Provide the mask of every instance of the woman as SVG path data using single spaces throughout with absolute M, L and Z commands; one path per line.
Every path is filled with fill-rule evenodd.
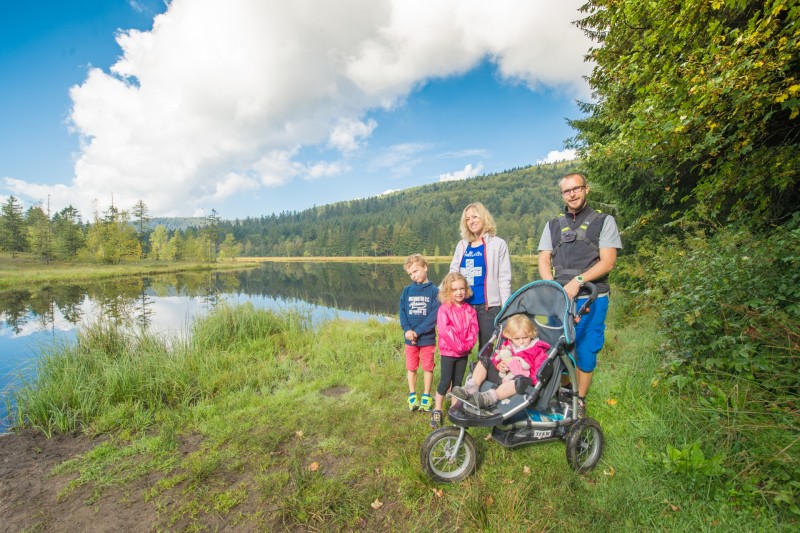
M 467 205 L 460 220 L 460 231 L 462 239 L 456 246 L 449 272 L 460 272 L 469 282 L 473 294 L 467 301 L 476 310 L 479 324 L 479 341 L 481 349 L 488 341 L 494 329 L 494 320 L 500 309 L 511 294 L 511 264 L 507 243 L 496 235 L 496 226 L 492 216 L 482 203 L 477 202 Z

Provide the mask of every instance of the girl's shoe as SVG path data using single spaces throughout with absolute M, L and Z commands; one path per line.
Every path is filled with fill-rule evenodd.
M 472 394 L 466 390 L 466 388 L 459 386 L 454 386 L 451 391 L 451 395 L 455 397 L 460 400 L 471 402 L 472 400 Z
M 430 425 L 432 429 L 436 429 L 440 427 L 442 422 L 442 412 L 439 410 L 433 410 L 431 416 Z
M 420 405 L 419 401 L 415 392 L 413 393 L 409 393 L 407 402 L 409 411 L 413 412 L 419 409 Z
M 430 412 L 432 408 L 432 397 L 428 394 L 423 394 L 421 397 L 421 404 L 420 409 L 424 412 Z

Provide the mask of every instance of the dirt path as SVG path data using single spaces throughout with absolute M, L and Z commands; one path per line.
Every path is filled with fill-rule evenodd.
M 91 496 L 87 488 L 80 487 L 63 497 L 58 496 L 76 475 L 51 475 L 52 469 L 60 463 L 86 452 L 97 444 L 82 436 L 57 435 L 50 439 L 34 431 L 25 431 L 0 436 L 0 531 L 14 532 L 25 531 L 50 532 L 74 531 L 89 532 L 113 531 L 142 532 L 152 531 L 157 518 L 152 507 L 135 494 L 147 487 L 132 487 L 128 494 L 106 494 L 90 505 L 84 502 Z

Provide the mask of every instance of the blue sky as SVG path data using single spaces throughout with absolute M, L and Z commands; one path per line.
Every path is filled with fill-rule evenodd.
M 346 3 L 325 1 L 203 0 L 89 0 L 30 2 L 7 0 L 0 4 L 0 199 L 13 194 L 26 206 L 49 200 L 52 211 L 73 204 L 88 221 L 94 208 L 104 211 L 112 201 L 123 210 L 143 199 L 154 216 L 201 216 L 214 210 L 229 219 L 293 210 L 446 180 L 464 179 L 544 161 L 572 157 L 562 145 L 573 133 L 565 119 L 580 117 L 575 101 L 590 99 L 582 78 L 591 68 L 582 59 L 590 44 L 571 23 L 581 2 L 554 2 L 458 0 L 354 0 Z

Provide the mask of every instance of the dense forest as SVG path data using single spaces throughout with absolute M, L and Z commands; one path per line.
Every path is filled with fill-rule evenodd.
M 459 235 L 459 220 L 464 207 L 472 202 L 482 202 L 492 213 L 498 227 L 498 234 L 507 240 L 512 253 L 520 255 L 534 253 L 545 222 L 558 214 L 562 206 L 556 182 L 566 171 L 575 167 L 575 162 L 551 165 L 532 166 L 462 181 L 431 184 L 385 195 L 315 207 L 305 211 L 219 223 L 222 233 L 232 233 L 237 241 L 244 244 L 244 256 L 330 256 L 403 255 L 420 252 L 430 255 L 450 255 Z

